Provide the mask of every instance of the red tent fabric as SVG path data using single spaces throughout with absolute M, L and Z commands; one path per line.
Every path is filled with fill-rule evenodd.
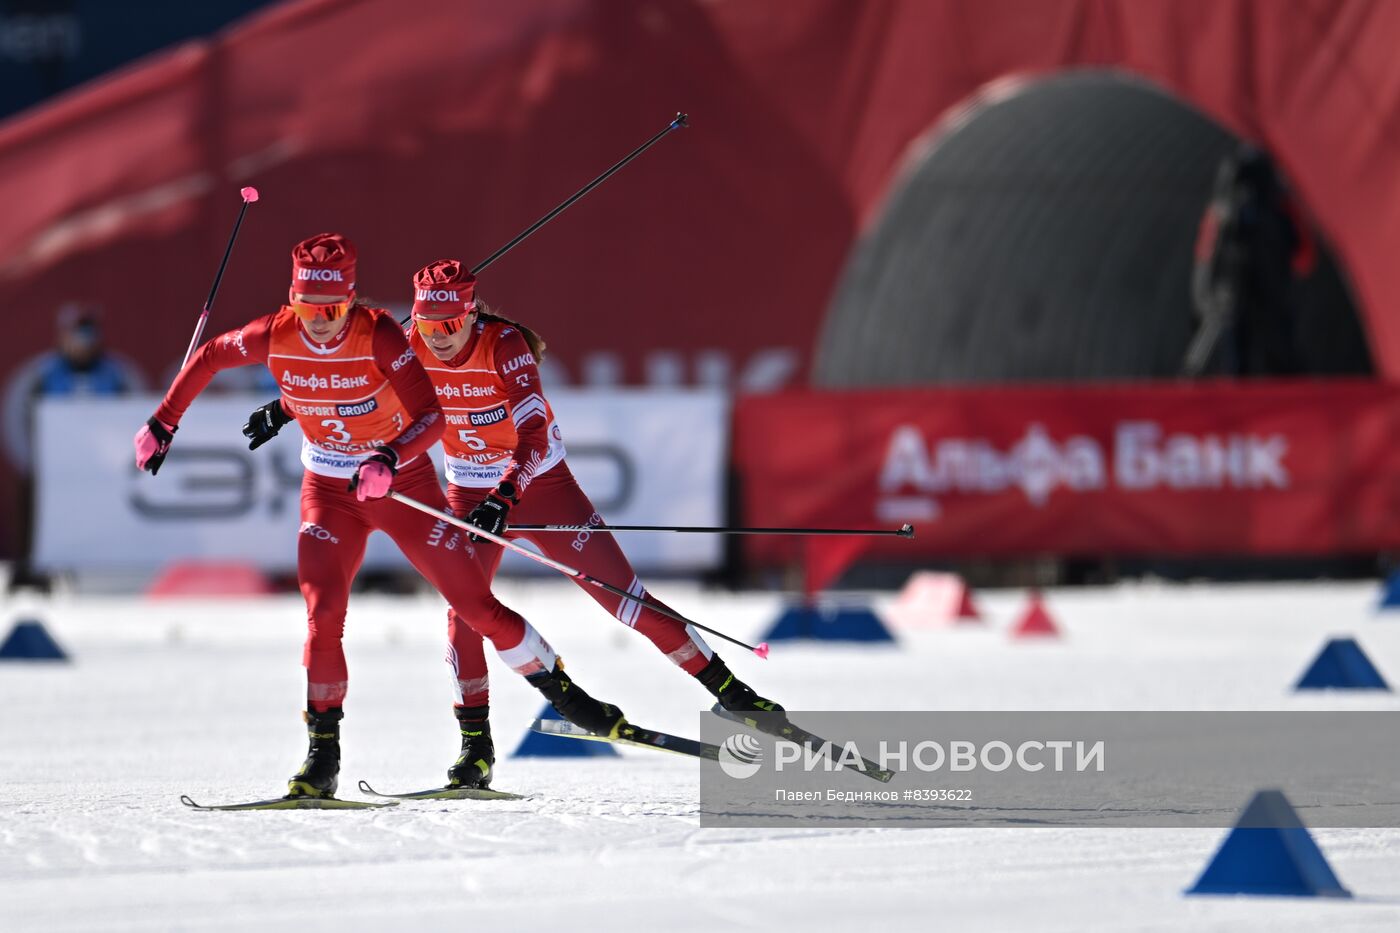
M 1400 62 L 1400 5 L 1371 0 L 1279 4 L 1263 0 L 644 0 L 626 4 L 600 0 L 301 0 L 253 17 L 212 40 L 183 45 L 0 126 L 0 299 L 10 331 L 0 349 L 0 375 L 52 343 L 52 309 L 72 299 L 105 305 L 110 341 L 160 382 L 183 351 L 246 183 L 260 188 L 211 321 L 210 334 L 271 309 L 285 293 L 289 245 L 318 230 L 342 229 L 360 245 L 362 291 L 386 301 L 406 302 L 411 271 L 445 255 L 478 261 L 684 109 L 695 127 L 667 140 L 487 272 L 481 294 L 550 338 L 556 377 L 580 383 L 610 372 L 623 382 L 731 380 L 740 386 L 800 382 L 832 287 L 860 226 L 876 213 L 906 154 L 980 88 L 1003 76 L 1076 67 L 1119 67 L 1162 85 L 1240 134 L 1259 138 L 1277 154 L 1348 269 L 1383 376 L 1400 377 L 1400 317 L 1387 312 L 1400 281 L 1390 250 L 1400 237 Z

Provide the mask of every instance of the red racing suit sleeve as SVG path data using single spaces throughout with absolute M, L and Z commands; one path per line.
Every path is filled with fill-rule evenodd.
M 155 413 L 156 418 L 167 425 L 177 426 L 190 405 L 219 371 L 251 364 L 266 364 L 270 350 L 272 321 L 277 316 L 275 312 L 253 320 L 237 330 L 227 332 L 208 341 L 194 353 L 175 379 Z
M 544 459 L 549 447 L 549 420 L 536 360 L 526 340 L 517 328 L 511 327 L 502 331 L 495 345 L 493 364 L 505 388 L 517 436 L 517 442 L 513 457 L 501 480 L 514 483 L 518 498 L 522 497 Z
M 426 453 L 441 437 L 445 424 L 442 408 L 430 379 L 393 317 L 385 313 L 376 320 L 372 341 L 375 364 L 386 377 L 411 418 L 409 425 L 388 445 L 396 451 L 399 464 Z

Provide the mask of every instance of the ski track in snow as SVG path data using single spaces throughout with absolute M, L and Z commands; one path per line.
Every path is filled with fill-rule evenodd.
M 194 812 L 178 803 L 180 793 L 206 804 L 276 796 L 304 754 L 301 652 L 305 614 L 298 597 L 151 603 L 131 598 L 70 596 L 9 606 L 11 618 L 38 616 L 76 659 L 72 665 L 0 664 L 0 931 L 307 930 L 614 929 L 622 925 L 680 930 L 834 928 L 998 930 L 1393 930 L 1400 926 L 1400 830 L 1320 830 L 1314 834 L 1354 901 L 1182 897 L 1223 837 L 1223 829 L 701 829 L 698 818 L 698 764 L 645 750 L 625 750 L 620 759 L 513 759 L 509 755 L 542 702 L 520 679 L 492 660 L 498 788 L 531 795 L 525 801 L 420 801 L 378 811 Z M 1004 634 L 1025 599 L 1017 592 L 979 593 L 985 628 L 902 632 L 899 648 L 776 645 L 768 663 L 715 644 L 739 674 L 793 709 L 1397 709 L 1394 696 L 1293 695 L 1288 689 L 1328 636 L 1352 633 L 1393 682 L 1400 674 L 1400 625 L 1373 614 L 1373 584 L 1226 587 L 1140 585 L 1049 593 L 1048 606 L 1067 636 L 1049 644 L 1012 643 Z M 343 731 L 342 798 L 359 799 L 358 778 L 389 792 L 436 785 L 456 753 L 440 600 L 357 596 L 346 629 L 352 684 Z M 535 581 L 503 584 L 502 597 L 530 617 L 565 657 L 576 681 L 646 725 L 693 736 L 707 697 L 633 632 L 624 629 L 571 586 Z M 778 608 L 776 596 L 707 593 L 689 584 L 659 584 L 655 591 L 680 611 L 744 637 L 758 637 Z

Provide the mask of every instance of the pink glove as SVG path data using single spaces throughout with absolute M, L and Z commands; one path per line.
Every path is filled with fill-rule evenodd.
M 177 426 L 167 425 L 152 416 L 138 431 L 134 439 L 136 463 L 139 469 L 148 470 L 155 476 L 171 446 Z
M 349 485 L 349 489 L 355 492 L 358 501 L 383 498 L 390 490 L 396 470 L 397 454 L 391 447 L 379 447 L 374 454 L 361 463 Z

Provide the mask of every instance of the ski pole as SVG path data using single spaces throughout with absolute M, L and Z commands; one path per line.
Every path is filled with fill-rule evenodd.
M 473 276 L 480 273 L 544 225 L 652 146 L 662 138 L 674 130 L 688 126 L 686 113 L 677 113 L 676 117 L 664 128 L 531 225 L 506 244 L 471 269 Z M 406 317 L 400 321 L 400 325 L 406 325 L 410 319 Z
M 760 535 L 891 536 L 914 538 L 914 527 L 907 523 L 896 529 L 779 528 L 747 527 L 615 525 L 511 524 L 511 529 L 519 531 L 544 532 L 664 532 L 733 535 Z
M 671 132 L 688 125 L 686 113 L 678 113 L 668 126 L 654 135 L 577 192 L 571 196 L 484 260 L 470 270 L 473 276 L 480 273 L 541 227 L 588 193 Z
M 236 220 L 210 291 L 203 308 L 180 368 L 183 369 L 198 344 L 210 313 L 234 244 L 249 204 L 258 200 L 259 195 L 255 187 L 250 186 L 241 188 L 242 204 Z
M 388 497 L 435 518 L 453 525 L 522 555 L 536 562 L 625 599 L 631 600 L 683 624 L 689 625 L 750 650 L 760 658 L 767 658 L 770 646 L 765 642 L 754 646 L 714 629 L 693 621 L 645 597 L 635 595 L 533 551 L 507 539 L 493 534 L 475 526 L 463 519 L 391 490 Z

